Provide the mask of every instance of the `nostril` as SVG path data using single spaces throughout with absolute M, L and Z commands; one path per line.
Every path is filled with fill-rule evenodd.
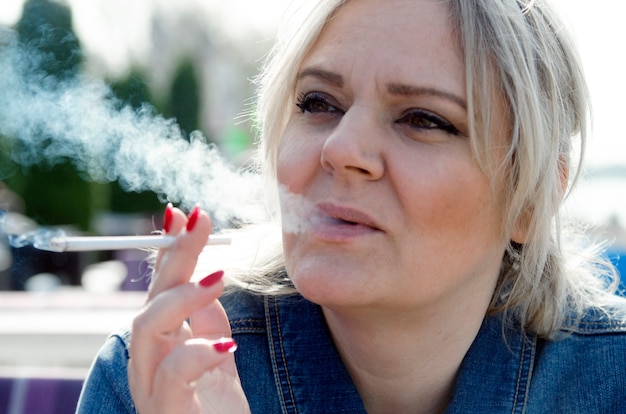
M 371 175 L 371 172 L 368 170 L 364 168 L 356 167 L 347 166 L 346 168 L 351 168 L 355 170 L 357 172 L 366 175 Z

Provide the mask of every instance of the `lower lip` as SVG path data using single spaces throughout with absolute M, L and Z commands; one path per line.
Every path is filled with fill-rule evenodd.
M 316 222 L 312 227 L 313 233 L 320 239 L 335 242 L 342 242 L 351 241 L 355 239 L 380 233 L 380 230 L 361 224 L 352 224 L 336 220 L 328 219 L 323 219 Z

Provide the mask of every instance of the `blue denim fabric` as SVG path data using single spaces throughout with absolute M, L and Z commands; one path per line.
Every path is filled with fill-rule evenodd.
M 126 368 L 129 355 L 128 351 L 129 331 L 127 330 L 110 336 L 99 352 L 91 367 L 90 372 L 83 386 L 77 408 L 76 413 L 136 413 L 129 388 Z
M 504 328 L 500 316 L 486 318 L 478 335 L 461 365 L 452 398 L 446 413 L 613 413 L 626 413 L 626 321 L 590 313 L 582 322 L 572 327 L 575 332 L 560 341 L 546 341 L 530 335 L 526 336 L 513 327 Z M 233 336 L 240 345 L 235 355 L 242 384 L 254 413 L 366 413 L 361 400 L 332 342 L 320 308 L 298 296 L 284 297 L 258 297 L 238 292 L 225 295 L 222 300 L 231 320 Z M 78 413 L 134 413 L 126 376 L 128 334 L 118 334 L 111 337 L 97 356 L 79 402 Z

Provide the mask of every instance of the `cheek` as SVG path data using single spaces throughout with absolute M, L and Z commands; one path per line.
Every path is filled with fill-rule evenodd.
M 303 192 L 303 186 L 307 179 L 319 164 L 320 154 L 320 150 L 313 139 L 302 133 L 297 134 L 291 122 L 284 131 L 277 153 L 277 160 L 276 164 L 278 181 L 292 192 L 299 193 Z
M 301 133 L 294 133 L 298 129 L 288 126 L 283 134 L 277 153 L 276 169 L 279 186 L 279 195 L 283 234 L 283 241 L 286 257 L 290 257 L 290 253 L 297 242 L 301 232 L 308 226 L 313 205 L 308 197 L 308 191 L 311 187 L 318 169 L 320 156 L 319 150 L 313 144 L 313 140 Z
M 434 231 L 433 238 L 449 233 L 456 234 L 462 238 L 472 237 L 479 233 L 489 232 L 490 236 L 502 226 L 502 212 L 501 203 L 494 198 L 488 180 L 471 161 L 468 157 L 439 157 L 435 163 L 423 159 L 421 163 L 413 163 L 412 174 L 407 176 L 406 172 L 397 171 L 397 182 L 401 182 L 396 191 L 416 226 L 423 231 L 430 229 Z
M 477 173 L 474 177 L 459 181 L 451 200 L 450 204 L 444 207 L 443 219 L 450 218 L 450 224 L 458 233 L 460 237 L 474 241 L 467 246 L 470 250 L 474 248 L 479 249 L 485 248 L 493 243 L 500 244 L 502 239 L 503 210 L 502 206 L 493 195 L 490 185 L 484 177 Z

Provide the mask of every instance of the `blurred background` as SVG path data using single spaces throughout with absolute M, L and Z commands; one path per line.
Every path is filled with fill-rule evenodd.
M 62 228 L 72 233 L 105 235 L 146 234 L 160 227 L 165 198 L 151 191 L 131 191 L 118 180 L 93 180 L 75 167 L 70 158 L 52 163 L 44 159 L 24 166 L 11 156 L 21 144 L 12 137 L 0 135 L 0 413 L 73 413 L 75 398 L 92 359 L 109 332 L 127 325 L 141 304 L 147 286 L 145 253 L 135 250 L 111 252 L 54 253 L 37 250 L 29 244 L 11 244 L 5 233 L 26 232 L 42 227 Z M 208 144 L 213 144 L 235 168 L 244 164 L 251 157 L 255 132 L 251 121 L 243 114 L 249 110 L 254 91 L 251 81 L 271 46 L 278 23 L 289 0 L 132 0 L 1 0 L 0 5 L 0 26 L 14 31 L 20 43 L 44 56 L 38 69 L 55 82 L 70 83 L 79 77 L 103 80 L 119 104 L 139 111 L 149 105 L 155 114 L 175 121 L 185 136 L 199 130 Z M 580 188 L 567 200 L 567 215 L 591 226 L 589 230 L 611 241 L 607 254 L 620 269 L 625 265 L 621 258 L 626 251 L 626 137 L 620 123 L 626 110 L 626 79 L 623 75 L 624 59 L 620 46 L 626 38 L 626 30 L 621 20 L 626 10 L 626 3 L 609 0 L 596 0 L 591 7 L 585 0 L 554 0 L 580 46 L 594 104 L 594 126 Z

